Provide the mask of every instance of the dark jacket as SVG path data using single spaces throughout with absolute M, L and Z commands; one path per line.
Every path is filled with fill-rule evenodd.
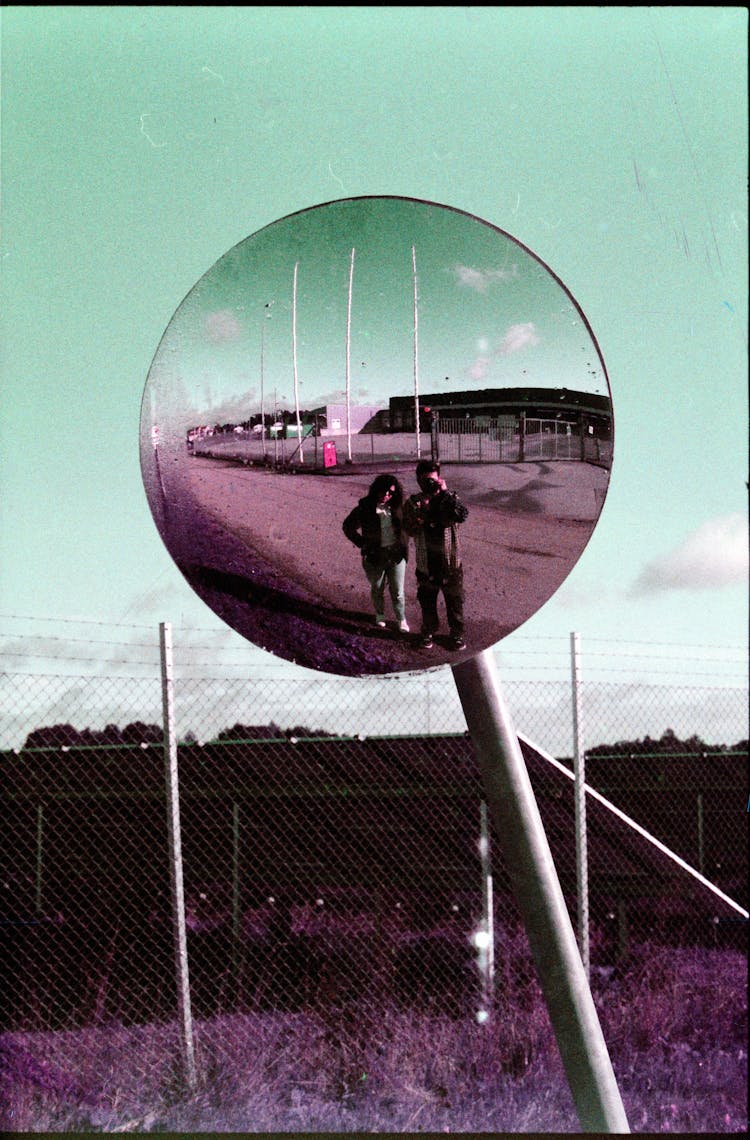
M 397 545 L 389 550 L 384 550 L 381 546 L 381 537 L 380 520 L 376 513 L 374 502 L 364 496 L 345 519 L 342 525 L 343 532 L 350 541 L 360 549 L 363 558 L 377 566 L 383 566 L 396 563 L 407 558 L 407 538 L 403 531 L 403 513 L 400 507 L 391 510 L 391 518 Z
M 443 491 L 434 496 L 427 497 L 420 493 L 412 495 L 404 504 L 404 515 L 405 533 L 414 536 L 417 577 L 421 575 L 439 582 L 445 581 L 458 572 L 461 566 L 461 557 L 458 533 L 458 526 L 468 518 L 468 510 L 455 493 Z

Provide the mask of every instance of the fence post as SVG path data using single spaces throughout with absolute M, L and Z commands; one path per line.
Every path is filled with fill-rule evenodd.
M 167 803 L 167 813 L 173 930 L 179 1022 L 185 1074 L 189 1087 L 194 1090 L 197 1083 L 189 982 L 187 942 L 184 901 L 184 887 L 181 842 L 177 747 L 175 727 L 173 687 L 172 636 L 171 623 L 160 623 L 160 642 L 163 718 L 163 732 Z
M 431 737 L 432 733 L 431 700 L 431 682 L 429 673 L 426 670 L 424 674 L 425 688 L 425 694 L 426 702 L 425 706 L 426 718 L 426 735 Z
M 35 885 L 35 911 L 37 915 L 41 915 L 43 907 L 43 849 L 44 827 L 44 814 L 43 803 L 40 802 L 37 807 L 37 831 L 36 854 Z
M 494 926 L 493 881 L 491 869 L 491 855 L 487 808 L 486 802 L 482 801 L 480 805 L 480 833 L 479 850 L 481 863 L 482 885 L 482 921 L 480 931 L 483 937 L 478 947 L 480 954 L 479 958 L 482 981 L 482 1013 L 487 1021 L 493 1012 L 494 1000 Z
M 702 875 L 705 873 L 704 866 L 705 862 L 704 855 L 704 822 L 703 799 L 702 792 L 697 792 L 697 825 L 698 869 Z
M 241 923 L 240 872 L 240 802 L 234 801 L 232 805 L 232 955 L 234 975 L 237 977 L 239 970 Z
M 590 948 L 586 810 L 585 789 L 585 750 L 582 719 L 580 669 L 580 634 L 570 633 L 574 754 L 574 777 L 576 852 L 577 906 L 579 947 L 586 976 L 590 977 Z
M 439 432 L 438 427 L 439 411 L 432 410 L 430 417 L 431 460 L 435 462 L 440 462 Z

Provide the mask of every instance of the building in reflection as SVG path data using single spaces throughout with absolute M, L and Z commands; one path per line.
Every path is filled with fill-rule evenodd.
M 612 459 L 613 429 L 612 406 L 608 396 L 565 388 L 504 387 L 500 388 L 419 394 L 420 431 L 431 431 L 433 448 L 441 460 L 474 461 L 521 461 L 539 459 L 567 459 L 594 462 L 609 467 Z M 416 402 L 413 394 L 391 397 L 389 404 L 390 432 L 415 432 Z

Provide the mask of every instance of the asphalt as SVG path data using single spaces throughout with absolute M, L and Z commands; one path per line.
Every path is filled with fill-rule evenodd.
M 493 644 L 524 622 L 550 597 L 572 569 L 590 537 L 606 493 L 608 474 L 604 469 L 578 462 L 536 462 L 524 464 L 443 464 L 443 475 L 469 508 L 469 517 L 460 529 L 466 590 L 466 652 L 449 651 L 442 628 L 431 651 L 421 650 L 415 642 L 420 623 L 412 558 L 407 568 L 407 615 L 413 634 L 404 638 L 390 624 L 385 631 L 374 627 L 369 591 L 357 549 L 342 535 L 341 522 L 382 469 L 398 475 L 407 495 L 416 490 L 413 460 L 402 464 L 353 464 L 318 471 L 280 472 L 235 461 L 175 453 L 161 455 L 160 471 L 144 472 L 155 518 L 170 551 L 191 585 L 230 626 L 264 648 L 308 667 L 345 675 L 398 672 L 455 663 Z

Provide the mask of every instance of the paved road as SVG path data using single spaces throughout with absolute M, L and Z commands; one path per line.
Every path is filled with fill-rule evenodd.
M 419 650 L 413 638 L 374 628 L 368 587 L 356 548 L 344 537 L 340 523 L 375 476 L 373 468 L 344 475 L 284 474 L 216 459 L 174 456 L 162 485 L 160 530 L 184 574 L 205 600 L 238 631 L 272 651 L 310 667 L 347 675 L 393 672 L 455 662 L 498 641 L 530 617 L 550 597 L 571 570 L 589 538 L 604 499 L 608 472 L 582 463 L 538 463 L 518 465 L 445 465 L 442 474 L 470 509 L 461 531 L 466 591 L 467 652 L 455 655 L 437 642 L 433 651 Z M 412 559 L 407 569 L 407 617 L 414 632 L 420 628 Z M 407 494 L 416 490 L 412 464 L 399 474 Z

